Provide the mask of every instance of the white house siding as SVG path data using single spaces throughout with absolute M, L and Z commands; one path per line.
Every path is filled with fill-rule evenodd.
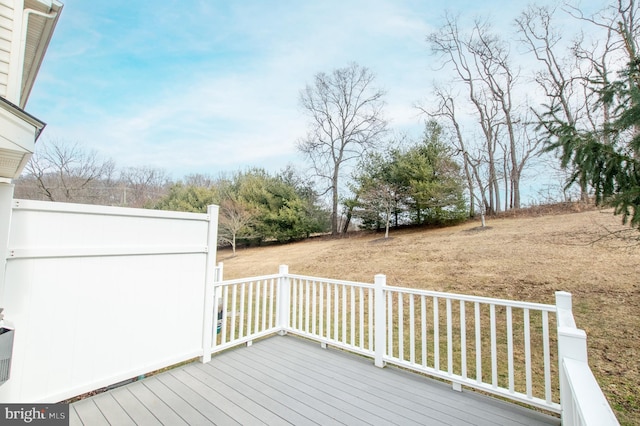
M 13 0 L 0 0 L 0 96 L 6 98 L 9 72 L 9 67 L 11 52 L 11 48 L 13 32 L 13 17 L 14 15 Z

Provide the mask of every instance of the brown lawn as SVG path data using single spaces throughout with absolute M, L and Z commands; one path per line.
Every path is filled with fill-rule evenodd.
M 470 222 L 459 226 L 441 229 L 392 231 L 389 240 L 382 240 L 383 234 L 363 233 L 340 239 L 315 239 L 286 245 L 241 249 L 235 258 L 228 249 L 218 252 L 218 260 L 224 262 L 225 279 L 277 273 L 279 264 L 287 264 L 291 273 L 359 281 L 372 282 L 375 274 L 387 274 L 387 284 L 394 285 L 554 304 L 554 292 L 560 289 L 573 293 L 574 313 L 578 327 L 585 329 L 588 337 L 589 362 L 603 390 L 622 424 L 640 424 L 640 402 L 637 396 L 640 375 L 640 232 L 623 232 L 627 240 L 611 237 L 610 232 L 627 230 L 610 211 L 564 212 L 553 214 L 523 213 L 521 217 L 488 219 L 486 229 L 478 229 L 479 222 Z

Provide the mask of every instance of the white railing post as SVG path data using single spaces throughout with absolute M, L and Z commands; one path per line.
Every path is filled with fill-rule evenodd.
M 214 315 L 217 315 L 217 301 L 215 295 L 214 284 L 218 278 L 217 269 L 215 265 L 217 249 L 218 206 L 211 205 L 207 207 L 208 220 L 207 247 L 204 290 L 202 342 L 202 355 L 200 361 L 205 364 L 211 360 L 211 350 L 215 340 L 214 321 Z
M 558 358 L 560 370 L 562 372 L 561 363 L 563 358 L 568 358 L 579 361 L 588 362 L 587 356 L 586 333 L 582 330 L 577 328 L 575 322 L 572 311 L 572 297 L 570 293 L 566 292 L 556 292 L 556 298 L 558 338 Z
M 573 315 L 571 294 L 566 292 L 556 292 L 557 323 L 558 333 L 558 353 L 560 388 L 561 417 L 563 425 L 618 425 L 618 422 L 611 408 L 588 365 L 586 331 L 577 328 Z
M 222 295 L 223 288 L 217 285 L 224 280 L 224 269 L 223 262 L 219 262 L 216 267 L 215 270 L 213 297 L 213 322 L 211 330 L 211 341 L 212 353 L 217 344 L 218 324 L 219 320 L 221 328 L 226 325 L 227 312 L 225 312 L 226 306 L 223 306 Z M 222 318 L 218 319 L 221 312 Z
M 556 294 L 557 322 L 559 375 L 561 412 L 563 424 L 570 425 L 575 424 L 576 414 L 573 409 L 571 389 L 563 365 L 564 358 L 587 362 L 586 334 L 583 330 L 577 329 L 572 311 L 572 297 L 570 293 L 558 291 Z
M 223 262 L 219 262 L 217 265 L 217 267 L 215 269 L 215 282 L 220 282 L 224 280 L 224 275 L 223 273 L 224 269 Z
M 374 342 L 375 366 L 382 368 L 385 366 L 384 359 L 387 344 L 386 339 L 386 327 L 387 329 L 386 319 L 385 298 L 386 294 L 385 290 L 386 284 L 386 276 L 382 274 L 375 275 L 374 306 Z
M 572 311 L 572 294 L 564 291 L 557 291 L 555 294 L 556 302 L 556 306 L 558 318 L 557 324 L 558 328 L 563 327 L 569 327 L 576 328 L 576 326 Z
M 287 334 L 287 329 L 289 328 L 290 316 L 290 290 L 289 271 L 287 265 L 280 265 L 279 270 L 279 279 L 277 297 L 277 315 L 278 321 L 277 326 L 279 335 L 283 335 Z
M 569 352 L 579 351 L 580 341 L 580 336 L 576 327 L 574 318 L 573 318 L 571 293 L 564 291 L 556 291 L 556 301 L 558 337 L 558 368 L 560 383 L 560 404 L 562 408 L 562 420 L 563 424 L 570 425 L 575 424 L 575 414 L 572 408 L 573 407 L 571 393 L 571 389 L 562 365 L 562 361 Z

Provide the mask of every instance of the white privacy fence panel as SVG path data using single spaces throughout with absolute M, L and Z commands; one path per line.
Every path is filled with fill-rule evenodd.
M 11 379 L 0 388 L 0 402 L 52 402 L 61 400 L 191 358 L 203 355 L 203 327 L 206 312 L 211 310 L 212 300 L 207 307 L 205 278 L 208 265 L 213 266 L 215 255 L 215 234 L 217 226 L 217 208 L 210 209 L 210 214 L 198 214 L 15 200 L 12 215 L 4 292 L 1 296 L 6 317 L 16 327 Z

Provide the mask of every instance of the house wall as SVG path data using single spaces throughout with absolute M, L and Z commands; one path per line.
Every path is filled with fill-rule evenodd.
M 198 214 L 15 200 L 11 220 L 5 287 L 2 299 L 6 319 L 13 323 L 15 334 L 11 378 L 0 389 L 0 402 L 56 402 L 203 354 L 203 325 L 207 319 L 205 313 L 213 310 L 213 302 L 205 299 L 207 267 L 215 267 L 215 245 L 207 247 L 210 241 L 216 241 L 217 207 L 212 207 L 209 214 Z
M 7 89 L 9 77 L 9 70 L 11 55 L 11 50 L 14 31 L 14 0 L 0 0 L 0 96 L 6 98 L 7 96 Z

